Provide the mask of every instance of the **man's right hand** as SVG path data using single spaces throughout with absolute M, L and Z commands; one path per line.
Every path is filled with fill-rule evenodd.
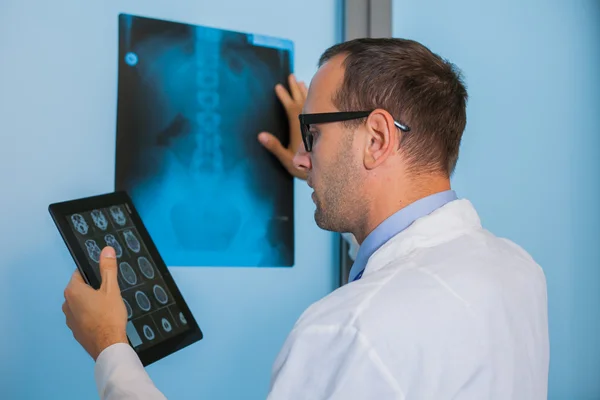
M 289 76 L 289 82 L 290 92 L 287 91 L 284 86 L 280 84 L 276 85 L 275 90 L 287 113 L 290 127 L 290 140 L 287 149 L 283 146 L 277 137 L 267 132 L 261 132 L 258 137 L 261 144 L 277 157 L 284 167 L 288 170 L 291 175 L 300 179 L 306 180 L 307 176 L 307 172 L 297 169 L 293 164 L 293 158 L 299 147 L 303 145 L 298 117 L 302 110 L 307 94 L 307 88 L 304 82 L 297 82 L 293 74 Z

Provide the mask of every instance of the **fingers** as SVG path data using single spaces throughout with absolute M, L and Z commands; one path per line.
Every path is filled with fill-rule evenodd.
M 277 157 L 279 161 L 283 164 L 286 169 L 291 172 L 289 168 L 293 168 L 293 153 L 284 147 L 283 146 L 278 138 L 271 134 L 266 132 L 259 133 L 259 140 L 264 147 L 268 149 L 271 153 Z
M 81 274 L 78 269 L 75 269 L 75 270 L 71 277 L 69 284 L 69 286 L 73 285 L 78 285 L 82 283 L 85 284 L 85 282 Z
M 292 73 L 288 78 L 289 85 L 290 91 L 286 90 L 286 88 L 281 84 L 276 85 L 275 90 L 278 97 L 281 102 L 287 110 L 296 109 L 301 109 L 306 99 L 308 90 L 306 84 L 303 82 L 298 82 Z
M 64 291 L 64 295 L 65 299 L 71 298 L 83 290 L 89 289 L 89 286 L 85 282 L 79 271 L 80 270 L 75 269 L 74 273 L 73 273 L 67 286 Z
M 293 155 L 285 148 L 283 146 L 278 138 L 271 134 L 267 132 L 263 132 L 259 134 L 258 138 L 261 144 L 277 157 L 284 165 L 289 162 L 291 162 Z
M 276 94 L 279 99 L 285 108 L 287 110 L 291 109 L 294 105 L 294 101 L 290 95 L 290 94 L 283 85 L 279 84 L 277 84 L 275 88 Z
M 114 248 L 108 246 L 103 249 L 101 254 L 100 261 L 101 288 L 99 289 L 108 293 L 114 291 L 119 291 L 117 276 L 117 265 L 116 256 Z
M 292 98 L 297 102 L 302 101 L 303 97 L 302 92 L 296 79 L 294 75 L 295 74 L 290 74 L 288 78 L 288 81 Z
M 65 316 L 66 321 L 66 325 L 70 328 L 68 329 L 72 329 L 72 313 L 69 307 L 67 302 L 65 301 L 62 306 L 62 310 Z
M 293 176 L 299 179 L 306 181 L 307 179 L 307 172 L 296 168 L 293 166 L 291 167 L 295 170 L 289 172 L 293 175 Z
M 305 101 L 307 97 L 308 91 L 308 89 L 305 83 L 304 82 L 300 82 L 299 85 L 302 96 L 303 101 Z
M 271 134 L 266 132 L 259 133 L 259 140 L 261 144 L 277 157 L 282 164 L 288 171 L 292 176 L 302 179 L 306 180 L 306 172 L 298 169 L 294 166 L 293 161 L 294 156 L 293 152 L 283 147 L 279 139 Z

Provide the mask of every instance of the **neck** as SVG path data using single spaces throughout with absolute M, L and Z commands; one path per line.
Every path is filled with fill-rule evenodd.
M 428 176 L 428 178 L 413 180 L 411 182 L 400 184 L 395 183 L 395 179 L 386 180 L 377 190 L 373 190 L 369 200 L 369 204 L 368 211 L 361 222 L 356 228 L 354 234 L 360 245 L 372 231 L 385 220 L 395 213 L 413 203 L 425 197 L 451 189 L 450 181 L 447 177 L 441 176 Z

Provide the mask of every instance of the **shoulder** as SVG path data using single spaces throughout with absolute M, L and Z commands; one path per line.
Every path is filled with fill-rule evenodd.
M 417 249 L 403 257 L 388 259 L 385 265 L 366 275 L 361 279 L 339 288 L 307 309 L 296 324 L 294 330 L 300 331 L 312 325 L 328 325 L 353 326 L 368 334 L 373 322 L 378 330 L 385 327 L 393 331 L 400 325 L 410 324 L 412 330 L 417 331 L 448 322 L 438 317 L 441 312 L 464 315 L 464 323 L 468 324 L 480 308 L 477 304 L 492 304 L 509 292 L 518 293 L 524 296 L 545 296 L 545 279 L 542 269 L 528 253 L 512 241 L 494 235 L 481 228 L 435 246 Z
M 348 283 L 312 305 L 304 312 L 295 325 L 293 332 L 297 334 L 313 329 L 317 326 L 336 326 L 342 329 L 355 329 L 363 335 L 369 336 L 376 332 L 379 337 L 384 331 L 394 335 L 397 327 L 411 325 L 414 332 L 420 325 L 426 330 L 426 316 L 433 316 L 442 309 L 451 310 L 455 313 L 459 312 L 468 313 L 464 303 L 459 300 L 433 276 L 425 271 L 413 260 L 404 260 L 371 274 L 355 282 Z
M 272 377 L 272 393 L 285 394 L 282 398 L 289 398 L 290 388 L 296 381 L 310 382 L 310 390 L 317 390 L 320 394 L 314 398 L 330 397 L 323 396 L 321 392 L 344 393 L 345 398 L 350 398 L 355 395 L 354 390 L 363 390 L 367 388 L 374 393 L 389 393 L 376 398 L 397 398 L 401 393 L 396 377 L 390 371 L 385 357 L 380 354 L 381 349 L 381 335 L 373 335 L 374 331 L 365 327 L 363 323 L 365 315 L 375 314 L 384 317 L 391 308 L 380 309 L 381 303 L 374 305 L 370 302 L 379 293 L 378 285 L 365 285 L 358 281 L 339 288 L 307 309 L 299 319 L 288 336 L 273 366 Z M 391 329 L 381 324 L 376 328 L 383 334 L 392 333 Z M 346 381 L 347 376 L 352 376 L 351 382 L 358 386 L 352 389 Z M 340 386 L 340 379 L 347 383 Z M 309 390 L 305 385 L 301 390 Z
M 368 367 L 368 376 L 393 377 L 387 384 L 394 388 L 402 387 L 400 381 L 409 382 L 413 372 L 404 366 L 423 363 L 425 359 L 436 359 L 431 354 L 444 354 L 444 345 L 458 350 L 463 342 L 472 342 L 478 333 L 473 315 L 467 304 L 445 289 L 437 281 L 414 265 L 408 265 L 401 269 L 386 269 L 340 288 L 308 308 L 298 321 L 286 341 L 274 365 L 274 377 L 280 377 L 286 366 L 295 370 L 294 365 L 305 365 L 319 366 L 321 371 L 335 370 L 358 371 Z M 444 332 L 443 341 L 438 335 Z

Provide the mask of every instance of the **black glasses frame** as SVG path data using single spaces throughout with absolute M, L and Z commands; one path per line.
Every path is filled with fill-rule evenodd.
M 368 117 L 374 110 L 369 111 L 337 112 L 305 114 L 300 114 L 299 117 L 301 128 L 302 139 L 306 150 L 308 152 L 312 151 L 313 139 L 313 135 L 310 131 L 310 124 L 321 124 L 326 123 L 339 122 Z M 397 121 L 393 123 L 401 130 L 405 132 L 409 132 L 411 128 Z

